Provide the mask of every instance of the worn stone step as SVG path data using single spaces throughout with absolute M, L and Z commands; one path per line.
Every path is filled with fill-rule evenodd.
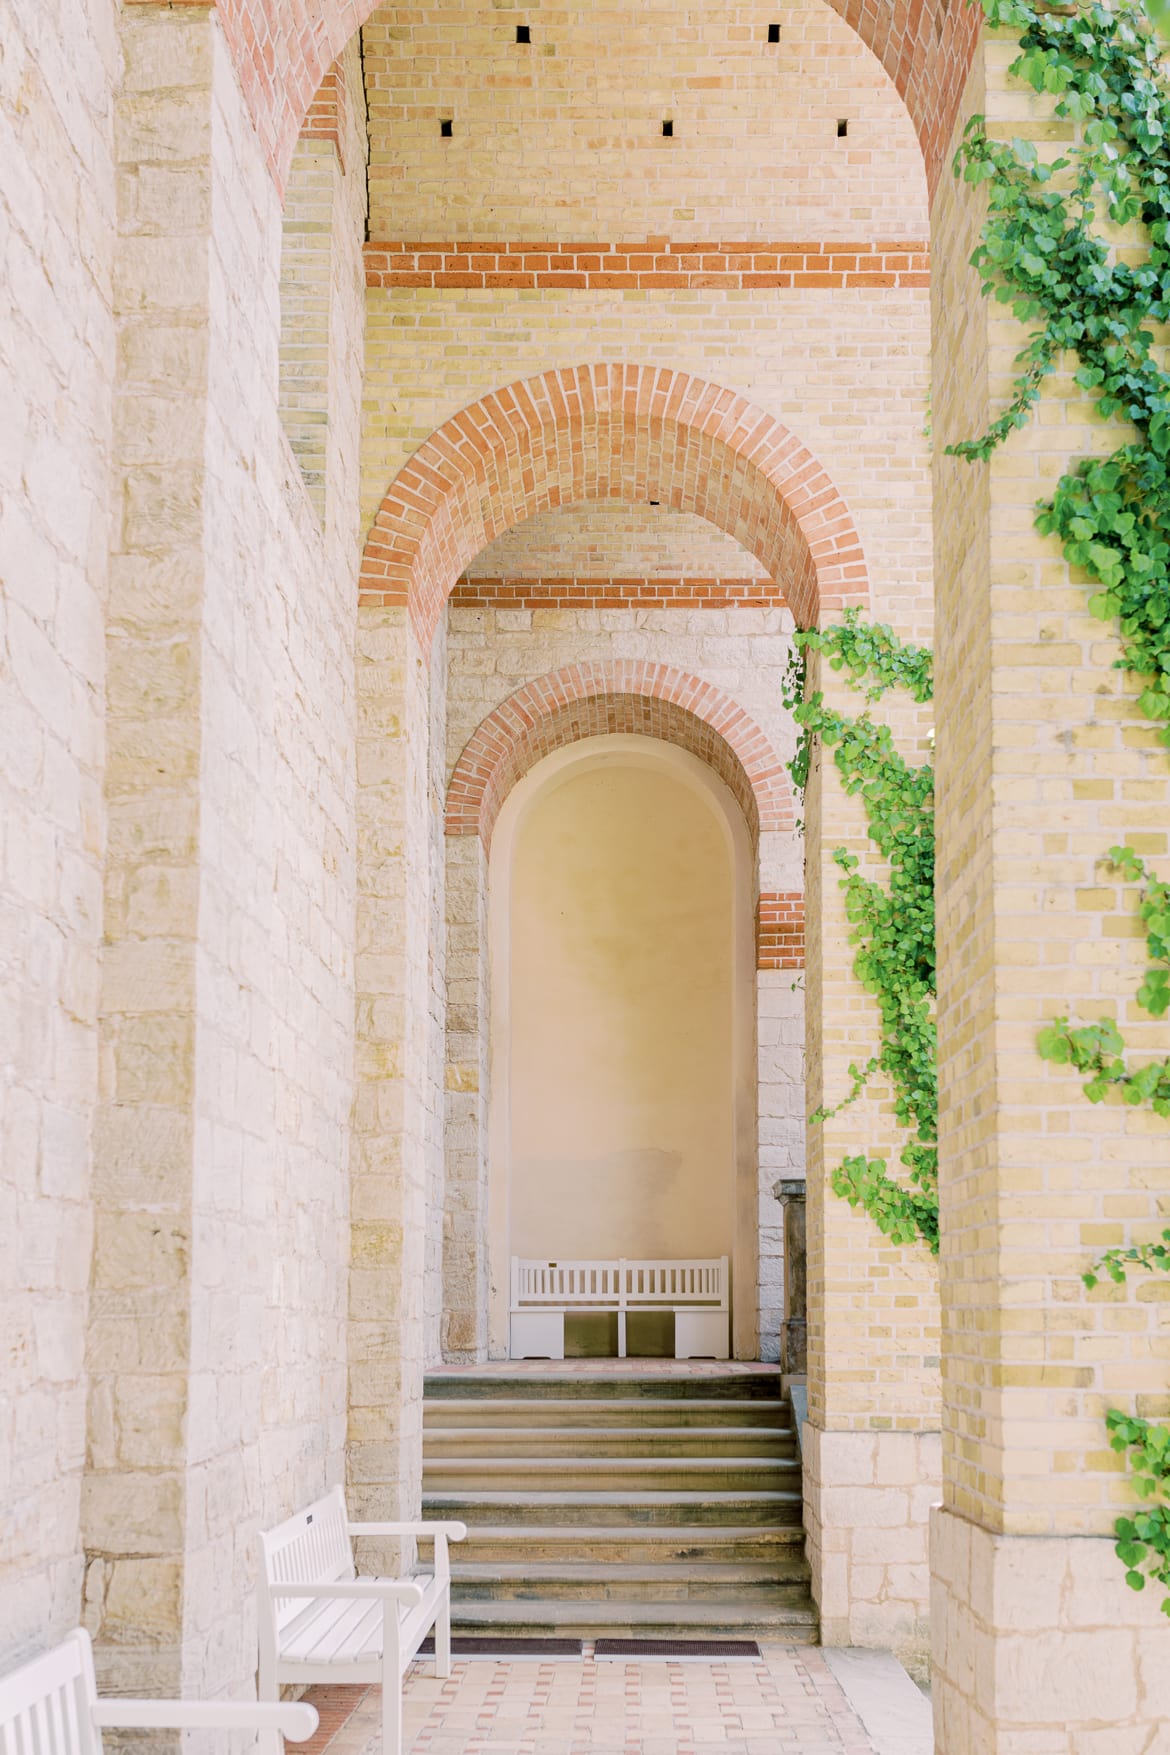
M 715 1458 L 760 1457 L 795 1460 L 795 1433 L 763 1427 L 715 1426 L 696 1429 L 678 1426 L 653 1426 L 647 1425 L 581 1428 L 548 1426 L 446 1427 L 424 1429 L 424 1467 L 472 1454 L 488 1458 L 700 1457 Z
M 800 1523 L 771 1525 L 681 1526 L 676 1524 L 638 1528 L 579 1525 L 470 1524 L 467 1538 L 450 1551 L 458 1563 L 506 1566 L 519 1564 L 579 1562 L 618 1568 L 627 1565 L 694 1564 L 751 1562 L 786 1567 L 794 1561 L 803 1563 L 804 1533 Z
M 684 1601 L 637 1604 L 600 1600 L 567 1602 L 541 1599 L 524 1602 L 470 1602 L 452 1605 L 453 1632 L 471 1634 L 488 1629 L 503 1636 L 555 1634 L 582 1637 L 764 1637 L 793 1643 L 816 1644 L 819 1640 L 818 1618 L 811 1598 L 800 1604 L 765 1606 L 754 1603 L 703 1604 Z
M 661 1368 L 643 1373 L 591 1373 L 583 1370 L 559 1371 L 554 1363 L 538 1374 L 485 1372 L 481 1367 L 466 1371 L 446 1370 L 429 1374 L 424 1378 L 424 1397 L 433 1404 L 446 1399 L 504 1399 L 623 1400 L 628 1399 L 707 1400 L 783 1400 L 779 1371 L 737 1371 L 734 1366 L 714 1373 L 685 1367 L 674 1373 Z
M 463 1456 L 444 1459 L 426 1459 L 423 1472 L 423 1496 L 467 1489 L 527 1496 L 530 1492 L 591 1492 L 620 1493 L 626 1489 L 667 1493 L 675 1491 L 727 1493 L 780 1490 L 800 1480 L 800 1465 L 796 1458 L 754 1457 L 717 1458 L 644 1456 L 568 1458 L 562 1457 L 515 1458 Z
M 785 1400 L 764 1398 L 750 1399 L 647 1398 L 644 1402 L 633 1398 L 515 1398 L 509 1397 L 467 1398 L 454 1396 L 423 1403 L 424 1433 L 442 1429 L 542 1428 L 629 1428 L 637 1426 L 700 1428 L 731 1426 L 738 1430 L 757 1427 L 794 1433 L 790 1406 Z
M 789 1555 L 782 1567 L 751 1562 L 735 1564 L 677 1564 L 609 1566 L 581 1561 L 560 1563 L 529 1561 L 521 1564 L 497 1565 L 455 1563 L 452 1567 L 452 1601 L 590 1600 L 652 1602 L 677 1601 L 723 1603 L 804 1604 L 809 1592 L 809 1569 L 802 1556 Z
M 803 1497 L 798 1489 L 747 1491 L 642 1491 L 528 1490 L 520 1497 L 513 1491 L 458 1490 L 432 1491 L 424 1483 L 423 1516 L 427 1519 L 457 1519 L 470 1523 L 480 1520 L 491 1523 L 652 1525 L 657 1524 L 800 1524 Z

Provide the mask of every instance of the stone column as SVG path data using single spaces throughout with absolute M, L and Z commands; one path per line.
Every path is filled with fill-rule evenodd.
M 1144 1110 L 1085 1101 L 1078 1077 L 1038 1059 L 1036 1034 L 1054 1015 L 1115 1016 L 1140 1056 L 1166 1040 L 1132 1005 L 1146 957 L 1135 927 L 1134 899 L 1099 862 L 1109 845 L 1128 839 L 1166 870 L 1170 764 L 1114 662 L 1119 645 L 1087 612 L 1087 591 L 1033 526 L 1034 504 L 1075 457 L 1116 447 L 1123 432 L 1098 420 L 1067 370 L 1050 381 L 1037 417 L 983 466 L 945 457 L 945 444 L 977 433 L 1005 399 L 1024 333 L 1002 306 L 981 298 L 969 259 L 983 215 L 980 200 L 945 176 L 936 202 L 932 243 L 938 636 L 939 997 L 944 1415 L 943 1503 L 932 1524 L 935 1744 L 941 1755 L 1128 1755 L 1158 1747 L 1170 1709 L 1170 1624 L 1158 1613 L 1159 1590 L 1129 1591 L 1109 1533 L 1115 1515 L 1135 1502 L 1103 1426 L 1107 1407 L 1164 1410 L 1170 1382 L 1158 1289 L 1085 1293 L 1079 1276 L 1100 1249 L 1152 1234 L 1166 1221 L 1170 1128 Z M 1017 49 L 1008 37 L 984 37 L 957 127 L 981 110 L 1003 134 L 1033 137 L 1054 154 L 1069 130 L 1005 72 Z
M 418 1516 L 421 1488 L 421 1407 L 425 1349 L 424 1263 L 426 1246 L 430 886 L 428 826 L 428 672 L 405 608 L 365 608 L 359 614 L 357 683 L 359 724 L 358 739 L 357 1080 L 352 1141 L 352 1250 L 350 1280 L 348 1473 L 357 1516 L 392 1519 Z
M 780 1363 L 784 1374 L 803 1376 L 807 1371 L 807 1285 L 805 1181 L 800 1178 L 781 1180 L 775 1184 L 774 1194 L 782 1209 L 784 1277 L 784 1299 L 780 1343 Z
M 872 1091 L 808 1134 L 807 1204 L 808 1416 L 803 1455 L 807 1545 L 824 1643 L 913 1648 L 925 1641 L 929 1598 L 927 1543 L 929 1507 L 938 1496 L 938 1310 L 936 1262 L 924 1247 L 895 1245 L 881 1235 L 866 1212 L 851 1209 L 829 1186 L 833 1169 L 850 1153 L 888 1154 L 897 1141 L 876 1083 Z M 848 1065 L 868 1058 L 879 1037 L 876 1006 L 851 972 L 854 958 L 833 849 L 843 845 L 878 872 L 859 800 L 846 797 L 830 752 L 820 751 L 814 762 L 805 798 L 806 854 L 808 1110 L 839 1103 L 850 1087 Z M 808 686 L 853 716 L 865 702 L 814 656 Z M 888 709 L 901 745 L 911 751 L 923 728 L 920 715 L 894 704 Z M 899 626 L 908 638 L 929 638 L 929 606 L 922 606 L 922 625 Z
M 443 1246 L 443 1356 L 451 1362 L 480 1362 L 488 1357 L 488 1158 L 487 1129 L 489 1010 L 487 907 L 487 857 L 479 835 L 446 836 L 447 881 L 446 904 L 448 958 L 445 1096 L 446 1191 Z

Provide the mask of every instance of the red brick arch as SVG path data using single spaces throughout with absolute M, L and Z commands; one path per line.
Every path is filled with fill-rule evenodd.
M 820 463 L 783 424 L 733 392 L 683 372 L 633 365 L 591 365 L 544 373 L 493 392 L 449 420 L 416 451 L 390 486 L 367 539 L 359 580 L 363 604 L 410 606 L 425 651 L 451 589 L 469 562 L 503 531 L 547 509 L 597 499 L 650 502 L 701 515 L 739 540 L 777 581 L 800 625 L 817 625 L 825 612 L 868 601 L 865 558 L 850 511 Z
M 283 186 L 300 128 L 327 70 L 353 34 L 375 10 L 379 0 L 217 0 L 224 29 L 249 108 L 278 185 Z M 905 103 L 922 145 L 930 191 L 935 190 L 981 21 L 980 9 L 961 0 L 828 0 L 880 62 Z
M 754 839 L 760 831 L 795 829 L 794 801 L 786 770 L 763 731 L 729 695 L 710 683 L 669 666 L 644 661 L 620 660 L 572 664 L 525 684 L 480 723 L 456 763 L 447 791 L 445 826 L 448 835 L 478 834 L 487 848 L 502 804 L 519 779 L 552 751 L 587 737 L 620 733 L 650 736 L 689 750 L 722 778 L 741 806 Z

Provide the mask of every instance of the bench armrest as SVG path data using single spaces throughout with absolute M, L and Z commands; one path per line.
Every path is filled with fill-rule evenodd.
M 418 1584 L 408 1580 L 374 1579 L 365 1578 L 356 1580 L 300 1584 L 269 1583 L 268 1594 L 273 1600 L 330 1598 L 396 1601 L 408 1608 L 415 1608 L 422 1602 L 424 1591 Z
M 413 1522 L 347 1522 L 346 1529 L 349 1536 L 384 1536 L 433 1538 L 441 1534 L 452 1540 L 463 1540 L 467 1533 L 466 1524 L 452 1520 L 447 1521 Z
M 303 1742 L 312 1736 L 318 1725 L 317 1709 L 305 1703 L 262 1703 L 231 1701 L 203 1702 L 151 1699 L 110 1698 L 96 1701 L 91 1708 L 92 1723 L 99 1728 L 201 1729 L 276 1730 L 292 1741 Z

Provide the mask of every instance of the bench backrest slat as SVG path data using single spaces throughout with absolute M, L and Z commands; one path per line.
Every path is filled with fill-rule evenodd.
M 76 1630 L 57 1648 L 0 1680 L 0 1755 L 101 1755 L 101 1738 L 90 1713 L 97 1698 L 90 1643 L 86 1635 Z
M 338 1487 L 291 1518 L 260 1536 L 264 1573 L 270 1585 L 329 1583 L 356 1577 L 342 1489 Z M 303 1599 L 276 1599 L 275 1624 L 277 1631 L 305 1609 Z
M 621 1309 L 636 1306 L 703 1304 L 726 1309 L 728 1300 L 728 1257 L 676 1261 L 615 1259 L 548 1262 L 514 1257 L 512 1263 L 512 1309 L 539 1307 L 569 1308 L 583 1304 Z

